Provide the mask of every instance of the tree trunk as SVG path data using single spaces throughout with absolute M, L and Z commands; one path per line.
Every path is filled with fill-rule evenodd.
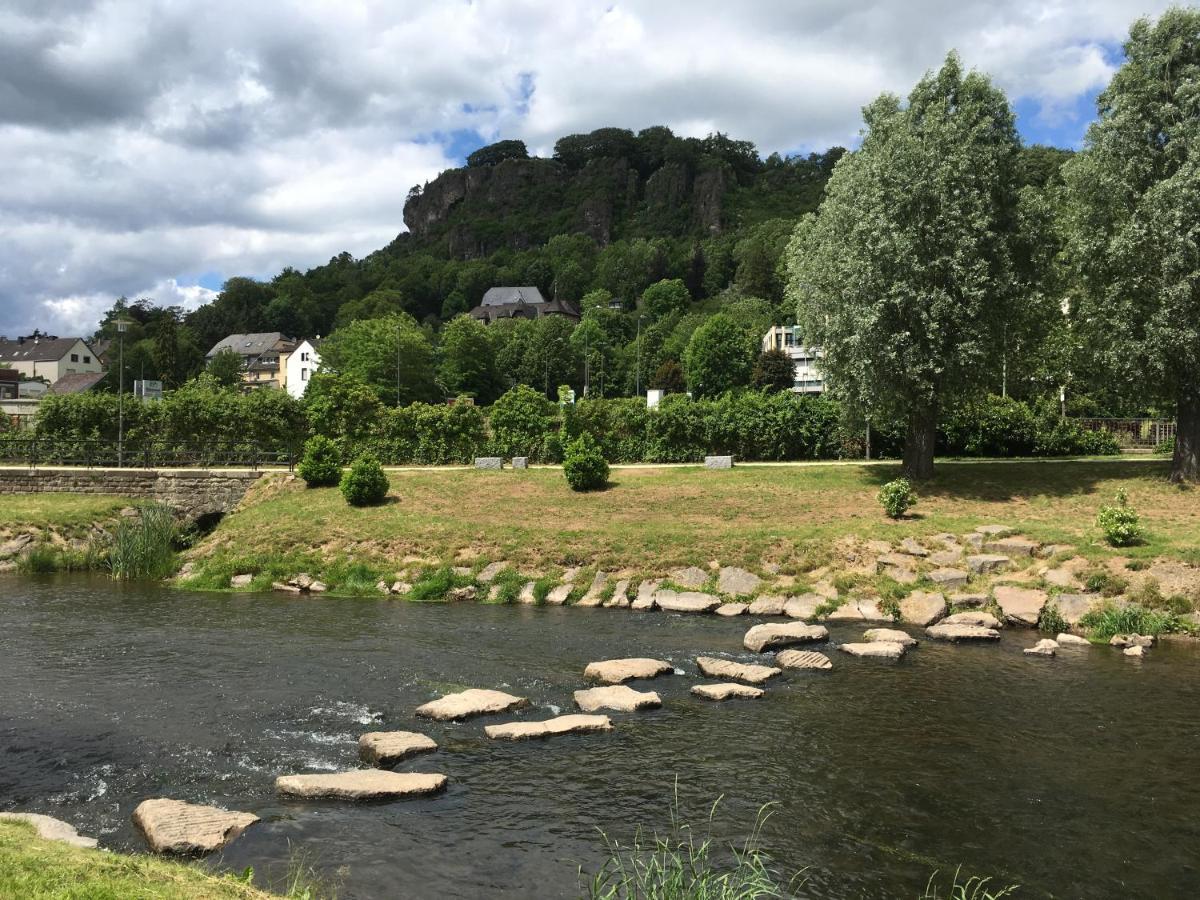
M 1169 480 L 1174 483 L 1195 482 L 1200 481 L 1200 391 L 1186 387 L 1181 389 L 1177 403 L 1177 428 L 1173 461 Z
M 905 475 L 912 480 L 926 480 L 934 476 L 934 455 L 936 436 L 936 404 L 915 406 L 910 414 L 903 456 L 903 470 Z

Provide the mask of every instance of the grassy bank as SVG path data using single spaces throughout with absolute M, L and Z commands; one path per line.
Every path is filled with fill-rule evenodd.
M 1003 522 L 1042 542 L 1071 544 L 1089 558 L 1112 556 L 1095 525 L 1096 509 L 1123 488 L 1144 519 L 1146 543 L 1120 551 L 1129 558 L 1170 558 L 1200 564 L 1200 517 L 1195 516 L 1197 494 L 1166 483 L 1165 462 L 942 463 L 936 480 L 924 486 L 914 514 L 898 523 L 885 519 L 875 498 L 880 485 L 898 474 L 891 466 L 749 467 L 713 472 L 692 468 L 614 469 L 612 487 L 600 493 L 577 494 L 569 490 L 560 471 L 392 470 L 390 502 L 378 508 L 350 509 L 336 489 L 305 489 L 301 482 L 265 484 L 193 553 L 201 569 L 220 577 L 235 570 L 283 574 L 298 565 L 321 568 L 335 587 L 340 580 L 369 581 L 407 561 L 433 566 L 473 560 L 506 560 L 528 574 L 549 573 L 566 566 L 630 568 L 647 573 L 713 560 L 758 571 L 767 560 L 794 571 L 804 571 L 828 544 L 845 535 L 893 541 L 941 532 L 962 533 L 983 522 Z
M 115 519 L 122 508 L 132 505 L 134 501 L 115 495 L 72 494 L 62 493 L 40 493 L 24 495 L 5 495 L 0 503 L 0 532 L 33 529 L 56 532 L 66 537 L 84 534 L 93 524 L 106 522 Z
M 60 900 L 64 898 L 86 898 L 90 900 L 268 900 L 279 895 L 264 892 L 230 876 L 215 876 L 195 865 L 147 856 L 132 856 L 78 848 L 39 838 L 31 825 L 15 822 L 0 824 L 0 897 L 27 900 Z

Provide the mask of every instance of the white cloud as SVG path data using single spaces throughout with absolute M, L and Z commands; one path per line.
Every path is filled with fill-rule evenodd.
M 0 257 L 0 334 L 42 328 L 87 333 L 116 295 L 146 296 L 191 307 L 212 295 L 183 273 L 271 275 L 284 266 L 311 267 L 346 249 L 358 256 L 385 244 L 401 229 L 406 191 L 449 165 L 448 135 L 473 130 L 487 138 L 520 137 L 545 154 L 559 135 L 603 126 L 668 124 L 682 134 L 701 135 L 716 129 L 756 142 L 763 152 L 814 149 L 855 141 L 862 106 L 884 89 L 902 93 L 955 47 L 968 64 L 991 74 L 1014 98 L 1033 102 L 1045 123 L 1069 118 L 1113 73 L 1113 52 L 1135 15 L 1159 13 L 1169 0 L 908 0 L 772 0 L 734 4 L 708 0 L 580 0 L 429 0 L 399 4 L 370 0 L 308 2 L 224 0 L 65 2 L 14 0 L 0 10 Z

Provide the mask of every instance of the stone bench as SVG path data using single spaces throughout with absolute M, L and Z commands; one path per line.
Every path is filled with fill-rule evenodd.
M 498 470 L 503 468 L 503 459 L 500 457 L 476 457 L 474 461 L 474 465 L 476 469 L 481 469 Z
M 512 458 L 512 468 L 515 470 L 528 468 L 528 458 L 523 456 L 516 456 Z
M 704 467 L 708 469 L 731 469 L 733 466 L 733 456 L 706 456 L 704 460 Z

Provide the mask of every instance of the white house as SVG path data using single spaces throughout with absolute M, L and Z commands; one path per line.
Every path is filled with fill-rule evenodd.
M 319 367 L 321 362 L 319 347 L 322 342 L 320 338 L 303 340 L 287 357 L 286 364 L 286 390 L 294 397 L 298 398 L 302 397 L 308 385 L 309 380 Z
M 791 356 L 795 369 L 793 392 L 815 394 L 824 392 L 825 386 L 819 363 L 822 353 L 820 348 L 804 346 L 797 326 L 772 326 L 762 340 L 762 351 L 781 350 Z

